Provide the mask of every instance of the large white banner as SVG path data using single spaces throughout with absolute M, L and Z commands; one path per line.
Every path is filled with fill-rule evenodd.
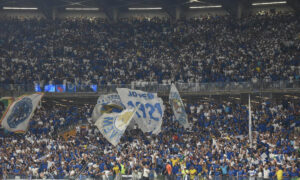
M 34 114 L 34 112 L 43 95 L 43 93 L 34 93 L 36 94 L 28 95 L 24 95 L 18 98 L 12 103 L 4 117 L 1 123 L 3 127 L 9 131 L 14 132 L 23 132 L 27 131 L 29 122 L 31 118 Z
M 175 118 L 175 120 L 179 122 L 185 128 L 189 127 L 188 120 L 184 105 L 181 98 L 179 93 L 175 85 L 173 84 L 172 83 L 169 97 L 169 102 L 172 108 Z
M 120 141 L 120 140 L 124 133 L 127 127 L 131 121 L 137 109 L 138 108 L 134 109 L 127 109 L 123 111 L 120 113 L 114 113 L 104 114 L 97 120 L 95 124 L 102 134 L 112 145 L 116 146 Z
M 133 118 L 136 123 L 137 123 L 139 128 L 145 133 L 146 132 L 150 132 L 154 134 L 159 134 L 161 130 L 162 120 L 164 112 L 164 108 L 163 101 L 162 99 L 158 97 L 156 93 L 151 93 L 138 90 L 133 90 L 125 88 L 117 88 L 117 91 L 120 97 L 123 104 L 126 108 L 134 108 L 140 105 L 140 106 L 135 114 Z
M 106 113 L 119 112 L 121 112 L 124 108 L 124 107 L 118 94 L 114 93 L 115 94 L 101 95 L 98 99 L 92 114 L 92 118 L 93 122 L 96 122 L 100 116 Z

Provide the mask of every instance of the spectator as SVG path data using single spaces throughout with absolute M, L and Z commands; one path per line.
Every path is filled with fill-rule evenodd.
M 297 37 L 299 26 L 299 19 L 296 15 L 280 13 L 250 16 L 238 21 L 229 16 L 204 17 L 196 19 L 182 20 L 173 23 L 167 19 L 122 19 L 115 23 L 110 23 L 97 18 L 92 20 L 80 18 L 74 19 L 41 20 L 31 19 L 20 20 L 7 17 L 0 19 L 1 26 L 0 45 L 0 84 L 7 88 L 7 84 L 19 84 L 21 88 L 27 89 L 28 85 L 39 84 L 42 89 L 48 84 L 62 84 L 72 91 L 75 83 L 77 91 L 89 91 L 92 83 L 100 86 L 115 84 L 130 84 L 134 86 L 144 86 L 154 84 L 169 84 L 173 81 L 181 83 L 197 83 L 218 82 L 221 87 L 223 82 L 252 82 L 258 86 L 258 82 L 269 84 L 273 81 L 283 80 L 289 82 L 293 82 L 299 78 L 299 53 L 300 41 Z
M 64 139 L 57 134 L 67 127 L 88 123 L 88 119 L 91 115 L 92 105 L 75 106 L 62 104 L 54 106 L 50 103 L 43 103 L 42 107 L 36 111 L 31 120 L 29 129 L 26 134 L 19 136 L 12 134 L 0 134 L 0 164 L 2 168 L 0 172 L 6 177 L 13 176 L 40 178 L 62 178 L 89 177 L 109 179 L 113 178 L 113 174 L 119 178 L 123 171 L 132 175 L 133 179 L 146 178 L 161 177 L 164 173 L 170 178 L 179 179 L 180 174 L 182 179 L 213 178 L 220 178 L 225 175 L 231 178 L 238 176 L 238 180 L 261 175 L 264 179 L 278 178 L 279 170 L 275 167 L 282 166 L 286 167 L 282 173 L 282 178 L 299 178 L 298 148 L 297 141 L 299 137 L 295 130 L 299 125 L 297 115 L 300 110 L 300 100 L 285 98 L 284 102 L 272 100 L 263 100 L 259 103 L 252 103 L 253 135 L 253 148 L 249 148 L 248 133 L 248 109 L 242 102 L 224 98 L 221 103 L 212 99 L 203 102 L 187 101 L 188 119 L 196 118 L 191 123 L 191 129 L 186 132 L 180 124 L 172 120 L 173 115 L 170 106 L 166 104 L 164 119 L 161 132 L 158 136 L 154 135 L 144 134 L 139 129 L 127 129 L 118 146 L 114 147 L 108 143 L 95 126 L 91 124 L 77 131 L 75 136 Z M 194 107 L 194 111 L 188 111 L 189 107 Z M 60 124 L 62 118 L 66 121 Z

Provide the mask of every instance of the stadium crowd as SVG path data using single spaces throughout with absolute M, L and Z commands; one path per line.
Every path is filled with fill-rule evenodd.
M 200 83 L 211 82 L 234 82 L 251 81 L 255 82 L 262 80 L 266 82 L 282 80 L 292 81 L 299 80 L 300 76 L 299 52 L 300 48 L 299 31 L 300 22 L 297 16 L 289 14 L 269 14 L 251 16 L 239 21 L 227 16 L 206 17 L 172 22 L 170 20 L 154 18 L 150 20 L 144 19 L 122 19 L 115 23 L 111 23 L 101 19 L 59 19 L 55 20 L 35 19 L 21 19 L 4 18 L 0 19 L 0 64 L 0 84 L 28 84 L 39 83 L 42 87 L 47 83 L 64 84 L 70 83 L 81 84 L 96 84 L 100 85 L 113 84 L 127 84 L 141 82 L 150 82 L 164 84 L 172 82 Z
M 268 82 L 282 80 L 293 82 L 300 79 L 300 56 L 299 17 L 291 14 L 269 14 L 248 17 L 239 22 L 228 16 L 207 17 L 173 22 L 165 19 L 121 19 L 116 24 L 99 19 L 59 19 L 55 20 L 35 19 L 14 19 L 8 18 L 0 19 L 0 84 L 30 84 L 37 83 L 43 86 L 48 83 L 61 84 L 95 84 L 102 85 L 147 82 L 167 84 L 174 82 L 184 82 L 189 83 L 263 81 Z M 191 126 L 186 130 L 174 121 L 171 109 L 167 103 L 161 133 L 157 136 L 143 133 L 133 126 L 128 129 L 117 147 L 111 146 L 91 122 L 92 105 L 76 106 L 40 106 L 31 121 L 29 129 L 26 134 L 0 134 L 0 178 L 14 176 L 38 178 L 86 178 L 121 179 L 121 175 L 131 175 L 132 179 L 155 179 L 163 175 L 168 179 L 184 180 L 211 179 L 295 179 L 300 176 L 299 150 L 300 136 L 296 128 L 300 126 L 300 101 L 284 101 L 280 103 L 267 100 L 261 103 L 253 103 L 253 148 L 248 142 L 248 110 L 245 105 L 229 100 L 222 103 L 211 102 L 187 104 L 186 108 Z M 66 139 L 58 135 L 67 128 L 83 122 L 89 123 L 85 128 L 76 127 L 76 136 Z
M 133 127 L 127 130 L 119 145 L 115 147 L 108 143 L 95 126 L 91 123 L 84 128 L 76 128 L 77 135 L 66 140 L 57 135 L 55 131 L 62 131 L 67 123 L 68 127 L 72 121 L 81 120 L 89 123 L 93 106 L 85 105 L 80 107 L 44 106 L 39 108 L 32 119 L 29 130 L 26 134 L 18 136 L 14 135 L 1 135 L 0 140 L 0 177 L 18 176 L 25 178 L 86 178 L 121 179 L 122 174 L 131 175 L 133 179 L 156 179 L 163 176 L 168 179 L 182 180 L 186 179 L 195 180 L 204 178 L 211 179 L 294 179 L 300 176 L 299 150 L 300 137 L 295 128 L 300 126 L 300 101 L 291 101 L 285 100 L 280 103 L 267 100 L 260 103 L 252 103 L 253 133 L 253 145 L 251 149 L 248 138 L 248 108 L 244 105 L 234 101 L 227 100 L 222 103 L 211 101 L 187 104 L 186 108 L 191 126 L 186 131 L 178 123 L 173 121 L 173 115 L 170 107 L 167 103 L 163 121 L 162 132 L 158 135 L 143 134 L 140 130 Z

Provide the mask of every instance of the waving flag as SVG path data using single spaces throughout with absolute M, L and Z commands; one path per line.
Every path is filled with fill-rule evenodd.
M 139 128 L 145 133 L 146 132 L 150 132 L 154 134 L 159 134 L 161 130 L 161 127 L 164 110 L 164 107 L 162 99 L 158 97 L 156 93 L 151 93 L 138 90 L 133 90 L 125 88 L 117 88 L 117 91 L 119 95 L 122 102 L 126 108 L 134 108 L 139 106 L 139 107 L 133 119 L 137 123 Z
M 97 103 L 94 109 L 92 114 L 92 118 L 93 122 L 96 122 L 100 116 L 106 113 L 120 112 L 124 109 L 124 105 L 122 103 L 120 98 L 118 94 L 114 93 L 115 94 L 102 95 L 98 98 Z
M 7 112 L 7 111 L 9 107 L 12 103 L 14 99 L 13 97 L 2 97 L 0 100 L 0 123 L 1 123 L 3 118 Z
M 30 120 L 33 115 L 35 110 L 43 95 L 43 93 L 34 93 L 36 94 L 28 95 L 24 95 L 16 99 L 9 107 L 7 111 L 4 115 L 1 123 L 3 127 L 9 131 L 14 132 L 23 132 L 27 131 L 28 125 Z
M 95 124 L 102 134 L 112 145 L 116 146 L 120 141 L 120 140 L 124 133 L 127 127 L 131 121 L 137 109 L 137 108 L 133 109 L 127 109 L 123 111 L 120 113 L 116 113 L 104 114 L 97 120 Z
M 189 127 L 187 115 L 185 111 L 184 105 L 181 98 L 179 93 L 175 85 L 173 84 L 172 83 L 169 97 L 169 101 L 173 111 L 175 118 L 175 120 L 179 122 L 185 128 Z

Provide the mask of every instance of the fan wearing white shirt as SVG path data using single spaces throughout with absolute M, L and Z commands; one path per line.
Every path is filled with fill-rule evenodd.
M 256 172 L 255 168 L 252 166 L 250 170 L 248 172 L 250 178 L 248 179 L 251 180 L 255 180 Z
M 112 176 L 112 172 L 110 171 L 105 167 L 104 168 L 104 169 L 102 177 L 103 180 L 107 180 L 111 178 L 109 177 Z
M 269 169 L 268 165 L 266 165 L 263 170 L 263 178 L 265 179 L 269 179 L 270 170 Z
M 143 180 L 149 180 L 149 176 L 150 172 L 149 165 L 143 165 L 141 162 L 140 166 L 143 167 L 143 172 L 142 176 Z

